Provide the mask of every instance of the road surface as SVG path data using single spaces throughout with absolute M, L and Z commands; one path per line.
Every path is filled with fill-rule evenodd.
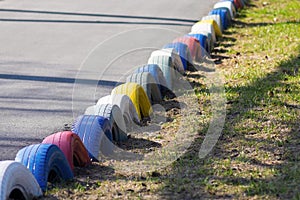
M 78 115 L 82 114 L 87 106 L 92 104 L 99 98 L 108 94 L 118 81 L 122 81 L 131 69 L 146 63 L 151 51 L 156 48 L 160 48 L 179 36 L 188 33 L 193 23 L 207 14 L 216 1 L 197 0 L 181 1 L 165 0 L 153 0 L 149 1 L 133 0 L 122 1 L 118 0 L 89 0 L 0 0 L 0 125 L 0 160 L 14 159 L 18 150 L 25 146 L 41 142 L 43 138 L 60 129 L 67 123 L 71 123 Z

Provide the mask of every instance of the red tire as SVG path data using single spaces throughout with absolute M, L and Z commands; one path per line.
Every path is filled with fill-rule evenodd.
M 201 49 L 200 42 L 196 39 L 192 37 L 184 36 L 183 37 L 175 38 L 177 39 L 173 40 L 173 43 L 179 42 L 183 43 L 187 45 L 191 53 L 192 59 L 195 61 L 200 61 L 202 57 L 201 54 Z
M 74 170 L 74 167 L 85 167 L 91 163 L 88 153 L 88 152 L 81 140 L 79 136 L 74 133 L 70 131 L 66 131 L 64 132 L 59 132 L 51 135 L 45 138 L 42 143 L 53 144 L 57 145 L 61 150 L 64 154 L 67 159 L 72 170 Z
M 234 3 L 238 9 L 242 9 L 243 8 L 243 4 L 242 4 L 241 0 L 234 0 Z

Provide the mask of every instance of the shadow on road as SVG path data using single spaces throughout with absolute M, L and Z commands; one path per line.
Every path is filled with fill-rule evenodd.
M 51 11 L 31 10 L 10 9 L 9 9 L 0 9 L 0 12 L 7 12 L 26 13 L 41 14 L 45 14 L 50 15 L 48 14 L 57 15 L 61 15 L 78 16 L 97 17 L 114 18 L 118 18 L 137 19 L 155 20 L 172 21 L 183 22 L 194 23 L 198 21 L 199 20 L 186 19 L 174 18 L 156 17 L 144 16 L 140 16 L 120 15 L 104 14 L 84 13 L 65 12 Z
M 35 19 L 16 19 L 4 18 L 0 18 L 0 21 L 5 22 L 13 22 L 32 23 L 64 23 L 83 24 L 120 24 L 127 25 L 125 24 L 132 25 L 156 25 L 175 26 L 185 26 L 189 27 L 191 26 L 190 24 L 176 23 L 171 23 L 163 22 L 165 23 L 153 22 L 135 22 L 117 21 L 102 21 L 78 20 L 53 20 Z
M 115 86 L 123 83 L 113 81 L 101 80 L 80 79 L 73 78 L 59 77 L 37 76 L 27 75 L 7 74 L 0 74 L 0 79 L 20 80 L 31 81 L 46 82 L 63 83 L 67 83 L 74 84 L 74 83 L 90 85 L 107 86 Z

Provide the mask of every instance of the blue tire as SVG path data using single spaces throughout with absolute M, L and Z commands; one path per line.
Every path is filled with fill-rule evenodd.
M 187 70 L 189 65 L 192 65 L 192 63 L 190 63 L 189 56 L 190 56 L 190 52 L 188 46 L 186 44 L 178 42 L 174 42 L 176 43 L 170 43 L 164 46 L 163 45 L 163 49 L 168 48 L 174 48 L 176 50 L 180 57 L 184 67 L 184 70 Z
M 164 96 L 165 92 L 165 89 L 167 86 L 166 80 L 164 76 L 162 71 L 158 65 L 154 64 L 149 64 L 142 67 L 140 67 L 133 73 L 136 73 L 149 72 L 154 78 L 157 84 L 158 85 L 162 96 Z
M 104 117 L 95 115 L 83 115 L 78 117 L 75 121 L 72 126 L 72 132 L 78 135 L 87 149 L 92 160 L 96 161 L 100 158 L 99 157 L 100 152 L 105 155 L 109 155 L 111 154 L 113 145 L 112 144 L 112 136 L 111 127 L 110 123 L 108 119 Z
M 221 0 L 221 2 L 225 1 L 229 1 L 233 3 L 231 4 L 233 4 L 235 9 L 238 10 L 238 8 L 235 3 L 234 0 Z
M 219 7 L 221 8 L 216 8 L 214 9 L 219 9 L 223 11 L 225 11 L 226 15 L 227 23 L 228 21 L 228 26 L 230 26 L 232 22 L 232 20 L 233 20 L 231 16 L 230 11 L 227 7 Z
M 107 118 L 109 121 L 111 126 L 112 140 L 118 142 L 127 140 L 128 138 L 126 131 L 126 124 L 122 114 L 122 112 L 119 106 L 110 104 L 101 104 L 99 105 L 95 105 L 87 108 L 85 112 L 85 115 L 95 115 Z
M 59 179 L 60 180 L 68 180 L 73 179 L 73 173 L 69 164 L 65 156 L 61 150 L 55 145 L 51 144 L 36 144 L 25 147 L 18 152 L 16 156 L 15 161 L 19 162 L 28 168 L 34 176 L 43 191 L 47 191 L 47 182 L 54 182 Z
M 222 26 L 224 30 L 228 29 L 228 28 L 230 24 L 228 16 L 229 13 L 225 10 L 221 9 L 214 9 L 208 13 L 210 14 L 208 15 L 219 15 L 221 19 Z
M 186 35 L 194 38 L 195 38 L 199 41 L 201 46 L 206 52 L 210 53 L 210 50 L 207 36 L 203 34 L 190 34 Z M 202 49 L 201 54 L 202 52 L 202 57 L 205 56 L 205 53 Z

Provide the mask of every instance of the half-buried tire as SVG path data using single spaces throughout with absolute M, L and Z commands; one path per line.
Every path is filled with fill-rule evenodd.
M 214 9 L 210 11 L 209 14 L 210 15 L 219 15 L 220 17 L 223 30 L 223 31 L 227 29 L 228 29 L 228 28 L 230 25 L 230 19 L 228 15 L 231 15 L 226 11 L 228 10 L 220 9 Z
M 212 44 L 214 45 L 216 42 L 217 41 L 215 31 L 213 25 L 209 23 L 204 23 L 200 21 L 196 23 L 192 26 L 191 31 L 191 33 L 196 34 L 203 33 L 203 31 L 209 32 L 212 36 Z
M 220 1 L 222 2 L 218 2 L 214 5 L 214 9 L 223 8 L 227 8 L 229 11 L 231 18 L 231 19 L 235 19 L 234 18 L 236 15 L 236 10 L 233 2 L 229 1 Z
M 222 26 L 221 18 L 220 15 L 208 15 L 203 17 L 202 17 L 201 21 L 206 20 L 211 20 L 211 19 L 215 20 L 218 25 L 219 28 L 222 33 L 224 30 Z
M 184 66 L 184 70 L 188 70 L 189 66 L 191 66 L 193 65 L 193 61 L 192 58 L 191 53 L 188 46 L 186 44 L 179 42 L 175 42 L 177 43 L 172 43 L 166 44 L 163 48 L 163 49 L 170 48 L 174 48 L 176 50 L 180 57 L 183 65 Z
M 214 19 L 204 19 L 203 21 L 203 19 L 199 22 L 202 23 L 207 23 L 212 25 L 214 29 L 215 35 L 216 33 L 216 38 L 218 39 L 222 37 L 222 33 L 221 29 L 218 24 Z M 211 16 L 210 14 L 209 16 Z
M 36 145 L 31 145 L 23 148 L 18 152 L 16 156 L 15 161 L 19 162 L 25 166 L 29 169 L 36 179 L 40 187 L 44 191 L 46 191 L 48 182 L 52 183 L 61 180 L 69 180 L 73 178 L 73 173 L 69 164 L 65 156 L 61 150 L 55 145 L 51 144 L 34 144 Z
M 163 98 L 166 93 L 166 87 L 167 87 L 165 78 L 163 74 L 163 73 L 158 65 L 154 64 L 149 64 L 138 68 L 135 72 L 136 73 L 149 72 L 154 78 L 160 90 L 161 94 L 161 95 Z
M 135 123 L 139 125 L 140 125 L 140 121 L 136 110 L 130 98 L 126 95 L 118 94 L 114 94 L 116 95 L 108 95 L 103 97 L 98 100 L 97 105 L 106 104 L 118 105 L 121 110 L 125 123 L 127 132 L 128 132 L 132 131 L 134 123 L 135 125 Z
M 12 161 L 1 161 L 0 164 L 0 200 L 15 199 L 22 200 L 33 199 L 37 198 L 43 195 L 40 187 L 34 176 L 32 174 L 25 166 L 18 162 Z
M 189 34 L 186 36 L 197 38 L 195 39 L 199 40 L 200 44 L 203 49 L 201 51 L 202 57 L 203 57 L 208 54 L 205 53 L 205 51 L 209 54 L 211 50 L 210 49 L 210 45 L 208 39 L 208 37 L 204 34 Z
M 148 97 L 152 104 L 159 103 L 162 101 L 162 97 L 158 86 L 153 76 L 148 72 L 144 72 L 140 73 L 135 73 L 127 77 L 126 81 L 127 83 L 131 82 L 132 83 L 136 83 L 142 86 L 146 93 Z
M 72 132 L 78 135 L 82 141 L 88 151 L 91 158 L 91 159 L 95 160 L 99 160 L 101 158 L 100 154 L 101 152 L 104 156 L 108 156 L 112 154 L 113 150 L 112 138 L 111 127 L 109 120 L 106 118 L 101 116 L 91 115 L 83 115 L 78 117 L 75 121 L 72 126 Z
M 51 135 L 45 138 L 42 142 L 42 143 L 47 144 L 54 144 L 58 146 L 62 151 L 66 157 L 72 170 L 74 170 L 74 166 L 79 167 L 84 167 L 88 166 L 91 162 L 88 152 L 81 140 L 79 136 L 74 133 L 70 131 L 66 131 L 64 132 L 59 132 Z
M 196 39 L 192 37 L 186 36 L 181 36 L 183 37 L 179 37 L 172 41 L 175 43 L 178 42 L 183 43 L 187 45 L 189 49 L 193 60 L 196 61 L 201 61 L 202 56 L 200 44 L 199 40 Z M 192 69 L 187 69 L 190 70 Z M 194 70 L 193 68 L 192 70 Z
M 110 121 L 111 129 L 112 127 L 112 132 L 113 140 L 117 142 L 124 141 L 128 139 L 126 132 L 126 125 L 123 117 L 122 112 L 119 107 L 120 106 L 109 104 L 99 104 L 101 105 L 96 105 L 88 107 L 85 112 L 85 115 L 94 115 L 101 116 L 106 118 Z
M 183 64 L 179 55 L 175 48 L 162 48 L 164 49 L 157 50 L 152 52 L 150 56 L 150 57 L 159 56 L 168 56 L 172 58 L 172 62 L 174 66 L 174 67 L 180 74 L 184 74 L 185 72 L 185 70 Z
M 174 64 L 173 65 L 172 58 L 169 56 L 151 56 L 148 60 L 148 64 L 157 64 L 160 68 L 161 69 L 166 80 L 167 86 L 168 89 L 171 90 L 174 88 L 174 83 L 176 79 L 176 76 Z
M 151 104 L 146 93 L 143 88 L 143 87 L 136 83 L 127 83 L 120 85 L 113 89 L 111 93 L 111 95 L 120 94 L 126 95 L 130 98 L 134 105 L 138 114 L 140 120 L 147 118 L 149 118 L 152 113 L 152 109 Z

